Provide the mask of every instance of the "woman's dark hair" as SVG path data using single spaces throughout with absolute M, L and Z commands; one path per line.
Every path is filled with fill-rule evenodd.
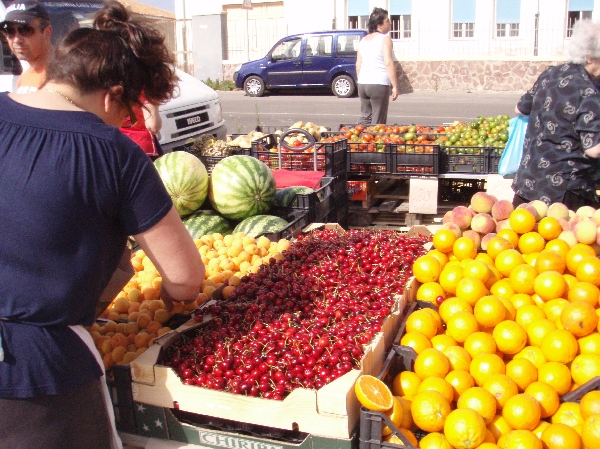
M 65 37 L 47 68 L 47 80 L 66 83 L 85 94 L 119 85 L 123 87 L 122 101 L 126 104 L 140 104 L 140 96 L 143 91 L 147 102 L 155 104 L 164 103 L 171 98 L 178 82 L 173 67 L 173 57 L 165 45 L 164 38 L 160 32 L 145 22 L 131 19 L 130 14 L 124 6 L 112 0 L 95 15 L 93 28 L 82 28 L 74 30 Z
M 369 34 L 376 32 L 378 25 L 383 24 L 385 20 L 388 16 L 388 11 L 379 7 L 375 7 L 370 15 L 367 27 L 367 30 Z

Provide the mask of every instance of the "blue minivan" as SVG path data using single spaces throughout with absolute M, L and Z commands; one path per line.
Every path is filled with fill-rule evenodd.
M 237 88 L 243 88 L 249 96 L 262 96 L 266 90 L 273 91 L 284 88 L 312 88 L 321 87 L 330 88 L 337 97 L 350 97 L 355 93 L 357 81 L 356 62 L 358 43 L 367 33 L 363 30 L 335 30 L 294 35 L 286 37 L 277 42 L 264 58 L 242 64 L 236 68 L 233 78 Z

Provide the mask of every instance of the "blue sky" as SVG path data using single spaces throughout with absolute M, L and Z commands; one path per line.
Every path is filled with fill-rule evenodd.
M 174 0 L 137 0 L 138 2 L 149 5 L 155 7 L 160 8 L 164 10 L 169 11 L 175 13 Z

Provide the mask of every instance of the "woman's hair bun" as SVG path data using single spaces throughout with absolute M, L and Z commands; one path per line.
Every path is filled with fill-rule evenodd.
M 113 1 L 106 4 L 107 5 L 96 13 L 93 25 L 96 29 L 121 33 L 126 26 L 130 19 L 130 14 L 123 4 L 116 1 Z

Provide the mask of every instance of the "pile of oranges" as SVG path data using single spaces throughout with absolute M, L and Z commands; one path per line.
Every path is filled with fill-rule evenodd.
M 509 225 L 487 240 L 484 251 L 473 240 L 450 229 L 440 229 L 433 235 L 433 248 L 414 262 L 413 271 L 419 286 L 415 298 L 431 305 L 415 311 L 406 318 L 406 331 L 398 344 L 412 347 L 417 355 L 413 370 L 400 372 L 389 387 L 390 401 L 383 393 L 380 405 L 412 445 L 425 449 L 479 448 L 484 449 L 596 449 L 600 448 L 600 391 L 594 390 L 584 394 L 580 387 L 600 375 L 600 271 L 599 246 L 561 238 L 562 225 L 556 218 L 545 217 L 538 221 L 530 210 L 519 208 L 511 212 Z M 560 397 L 575 390 L 580 402 L 562 402 Z M 386 426 L 383 432 L 389 440 L 404 445 Z M 416 428 L 429 433 L 418 442 L 412 432 Z M 358 391 L 362 389 L 357 381 L 357 394 L 362 404 L 368 408 Z M 376 385 L 364 378 L 361 384 Z

